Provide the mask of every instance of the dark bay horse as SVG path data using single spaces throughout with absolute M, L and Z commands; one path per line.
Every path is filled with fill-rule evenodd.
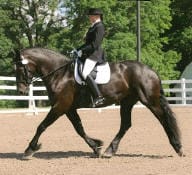
M 73 62 L 65 56 L 50 50 L 41 48 L 32 48 L 21 50 L 20 57 L 16 62 L 16 74 L 17 88 L 20 93 L 26 93 L 29 85 L 33 81 L 33 77 L 37 75 L 41 77 L 46 87 L 51 105 L 51 108 L 48 114 L 38 127 L 36 132 L 24 154 L 25 157 L 32 156 L 34 152 L 40 149 L 41 144 L 38 144 L 39 136 L 45 131 L 47 127 L 54 123 L 61 115 L 66 114 L 66 115 L 73 125 L 76 131 L 92 149 L 96 155 L 100 156 L 103 143 L 101 140 L 89 137 L 84 130 L 81 120 L 77 112 L 77 109 L 83 107 L 88 107 L 91 102 L 89 99 L 90 94 L 77 84 L 74 78 Z M 176 119 L 163 93 L 161 82 L 157 74 L 147 66 L 136 61 L 124 61 L 117 63 L 110 63 L 111 73 L 111 78 L 109 82 L 110 83 L 99 85 L 99 87 L 106 100 L 103 106 L 107 106 L 115 103 L 120 105 L 120 110 L 121 122 L 119 131 L 105 151 L 102 156 L 105 157 L 112 157 L 117 151 L 120 141 L 127 131 L 131 126 L 131 112 L 134 105 L 139 101 L 149 109 L 159 121 L 167 135 L 170 143 L 179 156 L 183 156 L 182 146 L 180 138 L 180 133 Z

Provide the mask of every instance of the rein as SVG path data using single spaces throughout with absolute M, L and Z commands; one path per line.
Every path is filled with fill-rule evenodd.
M 38 77 L 33 79 L 30 83 L 31 84 L 34 82 L 39 80 L 42 79 L 46 78 L 53 74 L 64 67 L 71 62 L 71 63 L 74 61 L 70 61 L 66 63 L 54 70 L 43 76 Z

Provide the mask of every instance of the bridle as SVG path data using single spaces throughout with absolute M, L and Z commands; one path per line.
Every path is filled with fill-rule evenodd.
M 44 79 L 48 77 L 64 67 L 68 64 L 74 63 L 72 62 L 74 61 L 70 61 L 66 63 L 54 70 L 45 75 L 34 78 L 33 79 L 33 72 L 29 70 L 28 65 L 28 59 L 26 62 L 26 59 L 22 59 L 24 60 L 20 60 L 16 62 L 15 61 L 16 66 L 19 66 L 23 68 L 24 70 L 24 80 L 20 80 L 18 81 L 16 80 L 17 83 L 23 83 L 28 85 L 28 86 L 34 82 L 39 80 Z M 32 76 L 30 76 L 31 74 Z
M 23 60 L 18 60 L 20 61 L 15 62 L 16 66 L 22 67 L 24 71 L 24 73 L 23 80 L 19 80 L 19 82 L 16 77 L 16 82 L 19 83 L 23 83 L 29 85 L 32 83 L 33 76 L 29 76 L 33 74 L 32 73 L 29 69 L 27 65 L 28 64 L 24 64 Z

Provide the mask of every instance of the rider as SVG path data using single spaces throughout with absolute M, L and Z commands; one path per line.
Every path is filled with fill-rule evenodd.
M 80 59 L 84 61 L 84 66 L 83 68 L 82 75 L 87 84 L 88 85 L 95 96 L 96 97 L 93 102 L 93 106 L 95 107 L 99 106 L 103 104 L 105 99 L 102 95 L 96 83 L 90 74 L 96 65 L 96 64 L 100 64 L 104 62 L 105 61 L 104 52 L 101 46 L 103 38 L 104 38 L 105 31 L 104 30 L 104 26 L 102 22 L 103 16 L 101 9 L 97 8 L 90 8 L 88 12 L 88 14 L 91 25 L 87 33 L 86 32 L 85 43 L 77 49 L 77 53 L 80 58 Z

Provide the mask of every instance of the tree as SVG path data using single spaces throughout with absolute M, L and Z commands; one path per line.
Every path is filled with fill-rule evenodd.
M 107 53 L 108 60 L 115 61 L 129 59 L 136 59 L 136 2 L 132 1 L 106 0 L 107 1 L 100 0 L 96 1 L 92 0 L 60 0 L 60 2 L 52 0 L 51 1 L 41 0 L 0 0 L 1 2 L 0 9 L 1 19 L 0 27 L 4 31 L 0 30 L 0 31 L 9 43 L 7 49 L 12 51 L 8 54 L 13 53 L 15 57 L 18 56 L 18 52 L 21 48 L 39 46 L 52 48 L 58 50 L 63 53 L 65 53 L 69 50 L 82 44 L 83 39 L 82 39 L 89 25 L 89 23 L 85 16 L 86 11 L 90 7 L 99 7 L 103 9 L 104 13 L 104 21 L 106 28 L 106 36 L 103 44 Z M 170 0 L 152 0 L 149 2 L 141 2 L 141 20 L 142 62 L 151 66 L 159 73 L 163 79 L 178 78 L 178 72 L 174 70 L 175 64 L 179 61 L 180 57 L 174 50 L 168 49 L 163 49 L 163 45 L 168 42 L 168 38 L 165 37 L 164 32 L 171 27 L 171 17 L 169 5 L 170 5 Z M 59 13 L 58 9 L 63 7 L 65 13 Z M 167 72 L 167 66 L 169 66 L 172 72 Z M 164 61 L 168 64 L 165 66 Z
M 96 1 L 92 0 L 62 0 L 63 4 L 67 9 L 66 14 L 69 20 L 69 24 L 71 27 L 71 41 L 76 48 L 81 44 L 83 40 L 83 36 L 87 29 L 89 25 L 88 21 L 86 17 L 86 12 L 89 7 L 98 7 L 103 9 L 104 13 L 104 21 L 106 29 L 106 36 L 104 41 L 104 45 L 107 55 L 108 60 L 112 61 L 116 61 L 130 59 L 136 59 L 136 1 L 112 0 L 105 0 L 107 1 L 99 0 Z M 163 45 L 168 42 L 168 38 L 163 35 L 165 31 L 171 27 L 171 17 L 169 5 L 170 5 L 170 0 L 152 0 L 149 2 L 141 2 L 141 25 L 142 57 L 142 61 L 155 69 L 160 75 L 162 79 L 174 79 L 178 78 L 179 72 L 175 70 L 176 64 L 180 59 L 180 55 L 173 50 L 163 50 Z
M 50 46 L 48 47 L 52 48 L 50 44 L 50 37 L 53 43 L 54 43 L 52 35 L 54 35 L 65 27 L 65 16 L 59 12 L 59 5 L 58 1 L 52 0 L 47 1 L 45 0 L 0 0 L 0 51 L 0 75 L 15 76 L 13 65 L 13 61 L 20 56 L 19 53 L 20 49 L 28 47 L 37 47 L 35 46 L 45 47 Z M 53 46 L 54 50 L 56 48 Z
M 47 46 L 51 47 L 49 37 L 60 31 L 65 25 L 65 17 L 59 10 L 59 5 L 58 1 L 52 0 L 48 1 L 44 0 L 0 0 L 0 13 L 1 17 L 0 22 L 0 36 L 2 40 L 0 41 L 1 46 L 0 55 L 1 61 L 5 61 L 11 57 L 19 57 L 19 50 L 23 48 L 40 46 L 41 47 L 47 47 Z
M 178 62 L 177 67 L 177 68 L 180 72 L 184 72 L 183 71 L 188 64 L 192 61 L 192 47 L 191 49 L 192 41 L 192 17 L 191 19 L 192 13 L 192 4 L 191 0 L 185 0 L 181 1 L 177 0 L 173 0 L 171 4 L 172 14 L 173 18 L 172 23 L 172 27 L 167 32 L 167 34 L 170 40 L 169 44 L 166 45 L 167 50 L 168 49 L 172 49 L 176 51 L 182 55 L 182 59 Z

